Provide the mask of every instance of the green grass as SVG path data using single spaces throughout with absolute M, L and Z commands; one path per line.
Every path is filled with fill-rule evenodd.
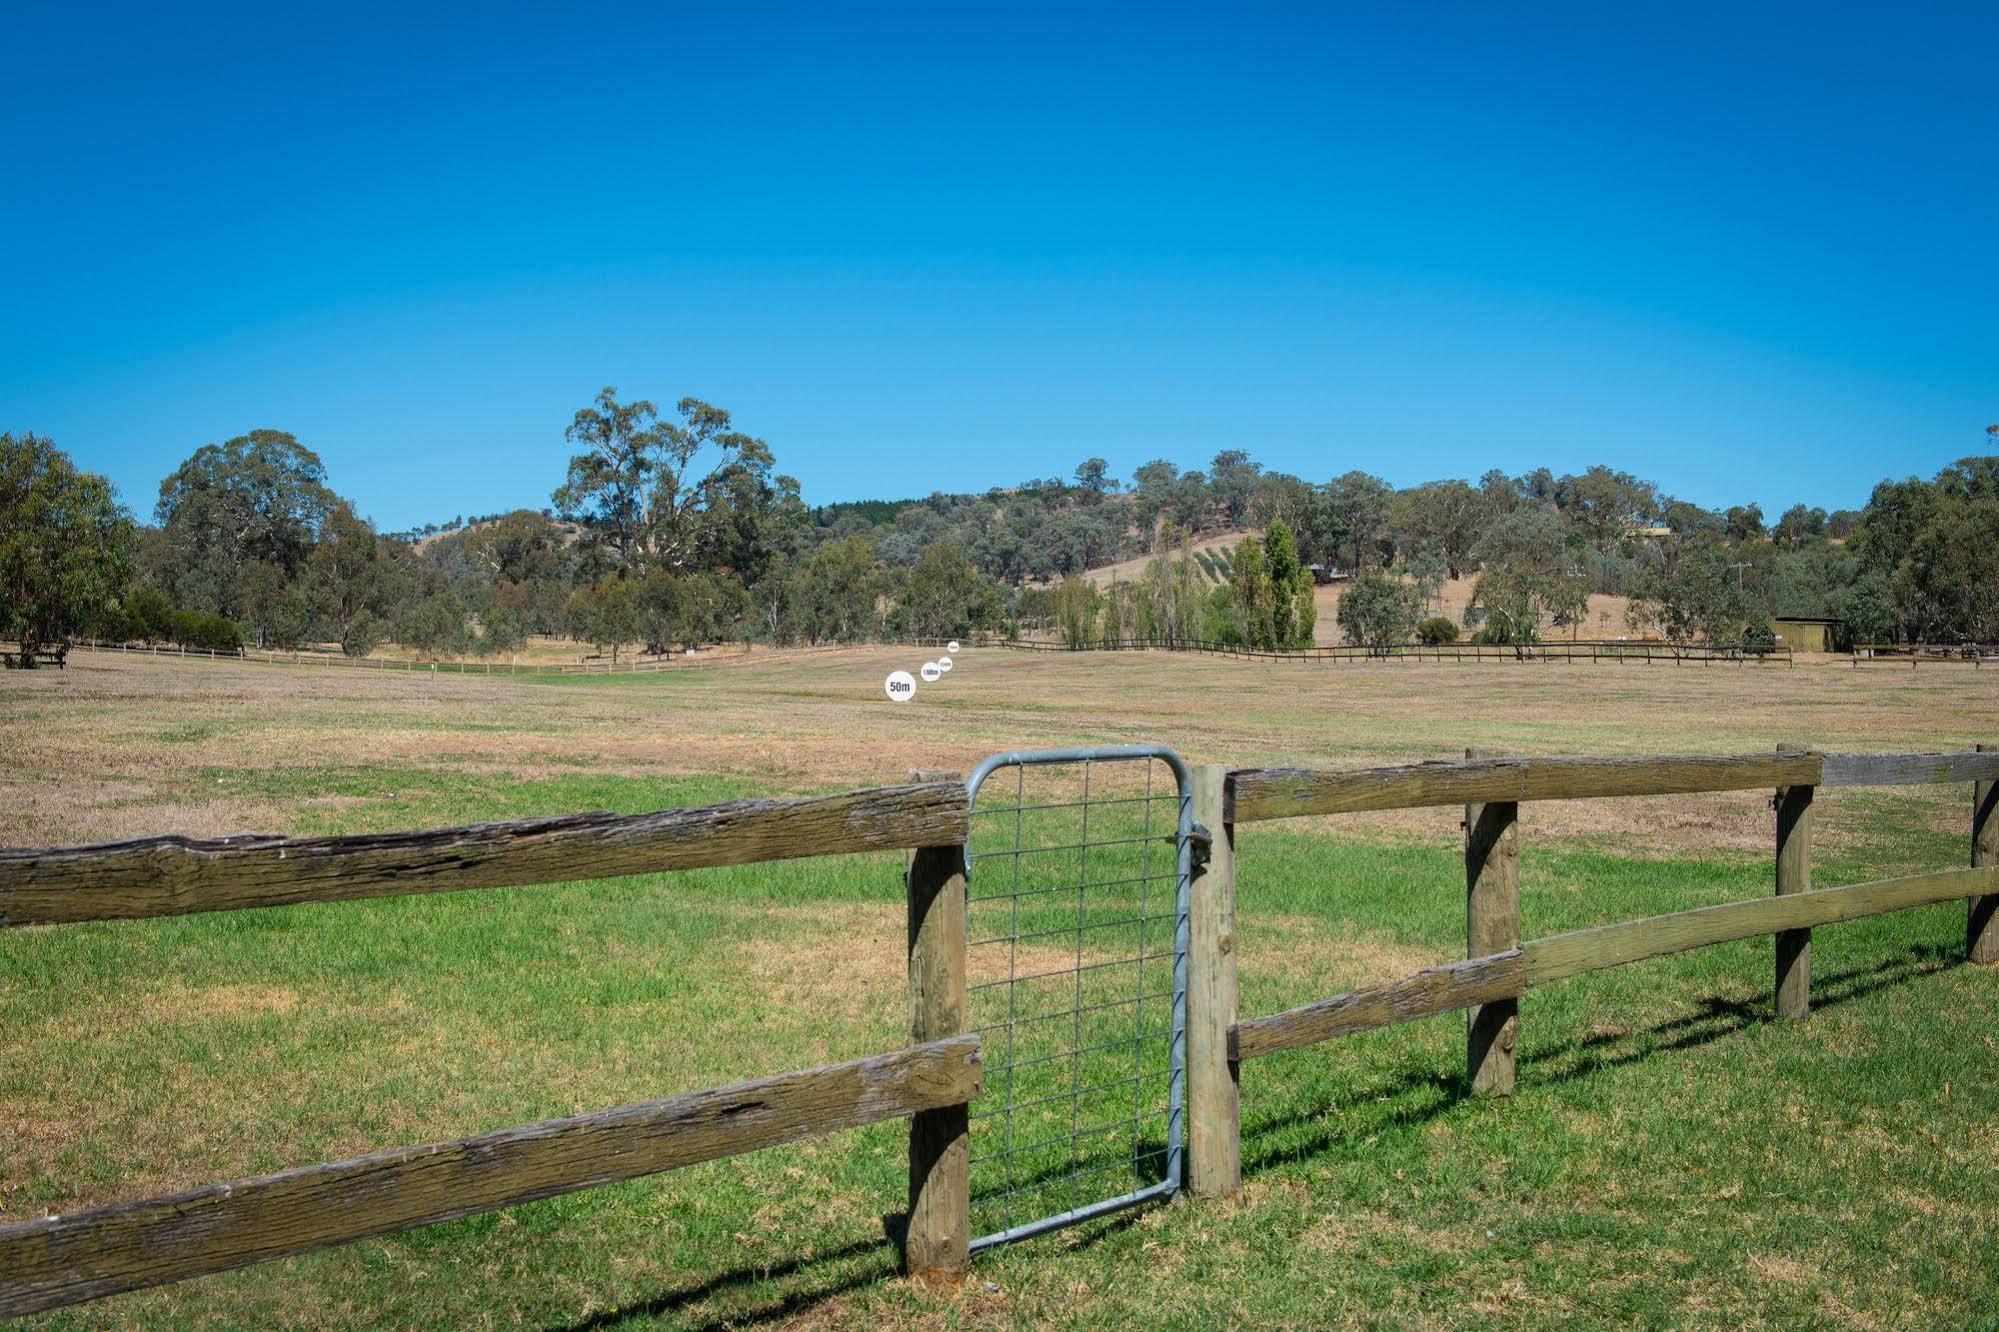
M 1950 905 L 1831 927 L 1814 938 L 1814 1018 L 1792 1026 L 1769 1021 L 1770 941 L 1751 940 L 1560 983 L 1523 999 L 1518 1095 L 1504 1103 L 1462 1097 L 1463 1020 L 1454 1014 L 1254 1062 L 1243 1068 L 1245 1196 L 1234 1204 L 1181 1200 L 984 1256 L 961 1303 L 895 1282 L 890 1227 L 904 1197 L 903 1128 L 892 1124 L 89 1305 L 45 1319 L 48 1326 L 738 1326 L 796 1318 L 813 1325 L 1080 1326 L 1627 1324 L 1781 1325 L 1974 1324 L 1998 1307 L 1999 1177 L 1991 1147 L 1999 1112 L 1998 975 L 1959 966 L 1964 911 Z M 13 1127 L 0 1194 L 16 1216 L 527 1121 L 873 1052 L 899 1044 L 904 1009 L 899 857 L 863 856 L 601 882 L 18 931 L 0 940 L 0 1100 Z M 1462 863 L 1454 845 L 1258 824 L 1238 837 L 1241 1011 L 1253 1016 L 1463 954 Z M 729 780 L 568 775 L 522 782 L 478 768 L 414 774 L 388 765 L 305 765 L 218 777 L 248 798 L 308 803 L 310 826 L 335 831 L 604 807 L 632 811 L 743 795 Z M 1769 892 L 1769 862 L 1746 854 L 1628 860 L 1591 843 L 1536 844 L 1530 814 L 1523 856 L 1523 931 L 1530 936 Z M 1963 862 L 1963 836 L 1911 825 L 1906 802 L 1842 796 L 1817 874 L 1821 886 Z

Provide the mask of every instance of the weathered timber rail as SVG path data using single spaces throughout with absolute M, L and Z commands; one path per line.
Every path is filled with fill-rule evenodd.
M 1231 774 L 1229 821 L 1248 822 L 1307 815 L 1325 815 L 1494 801 L 1531 801 L 1692 794 L 1796 785 L 1839 787 L 1945 783 L 1985 778 L 1998 766 L 1990 755 L 1975 753 L 1800 754 L 1478 759 L 1340 772 L 1287 769 L 1237 770 Z
M 519 1204 L 969 1101 L 980 1090 L 979 1039 L 959 1036 L 882 1055 L 458 1139 L 295 1169 L 167 1196 L 0 1227 L 0 1316 L 12 1317 Z
M 1230 1058 L 1246 1060 L 1402 1022 L 1518 996 L 1532 988 L 1592 972 L 1726 942 L 1795 929 L 1805 929 L 1925 905 L 1999 893 L 1999 866 L 1940 872 L 1756 900 L 1740 901 L 1612 924 L 1529 941 L 1517 949 L 1425 970 L 1411 976 L 1235 1025 L 1230 1036 Z
M 955 783 L 927 783 L 792 800 L 741 800 L 710 807 L 621 816 L 602 812 L 413 832 L 302 839 L 250 836 L 203 841 L 171 837 L 54 850 L 0 851 L 0 927 L 139 917 L 579 880 L 963 841 L 968 819 L 965 792 Z

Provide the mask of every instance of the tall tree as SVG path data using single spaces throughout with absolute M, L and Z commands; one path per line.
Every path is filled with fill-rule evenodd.
M 614 386 L 601 389 L 593 405 L 577 411 L 564 437 L 584 449 L 570 459 L 565 482 L 552 494 L 553 503 L 564 516 L 588 523 L 601 533 L 626 564 L 636 562 L 647 548 L 653 525 L 651 487 L 664 437 L 658 425 L 656 406 L 647 398 L 620 404 Z
M 1074 473 L 1077 487 L 1087 502 L 1092 502 L 1118 489 L 1119 481 L 1108 474 L 1108 462 L 1100 457 L 1091 457 L 1078 464 Z
M 319 536 L 319 529 L 340 502 L 328 487 L 322 461 L 289 433 L 261 428 L 218 444 L 204 445 L 162 482 L 155 514 L 161 529 L 156 560 L 169 597 L 179 606 L 240 618 L 245 612 L 252 566 L 267 565 L 283 583 L 296 579 Z
M 578 411 L 565 436 L 586 448 L 571 458 L 565 483 L 552 494 L 558 511 L 602 531 L 623 564 L 634 569 L 655 563 L 676 570 L 728 566 L 753 577 L 762 570 L 741 568 L 762 552 L 762 523 L 772 506 L 782 506 L 791 521 L 804 522 L 795 482 L 771 476 L 773 457 L 764 441 L 735 429 L 729 412 L 689 396 L 675 404 L 679 421 L 662 421 L 649 399 L 620 404 L 613 387 L 601 390 L 594 405 Z
M 46 437 L 0 433 L 0 635 L 18 641 L 24 665 L 33 666 L 35 651 L 49 644 L 60 643 L 116 608 L 130 571 L 130 521 L 104 476 L 81 471 Z

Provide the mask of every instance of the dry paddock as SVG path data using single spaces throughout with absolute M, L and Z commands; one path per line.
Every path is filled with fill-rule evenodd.
M 1469 743 L 1528 753 L 1752 752 L 1793 740 L 1837 750 L 1956 748 L 1999 737 L 1999 672 L 1944 668 L 1905 672 L 1806 662 L 1796 667 L 1606 664 L 1266 664 L 1157 653 L 1030 655 L 993 649 L 964 652 L 951 673 L 908 705 L 889 704 L 879 685 L 888 670 L 919 665 L 919 650 L 889 647 L 763 653 L 643 676 L 569 680 L 435 676 L 76 653 L 69 669 L 0 675 L 0 845 L 51 845 L 170 833 L 308 830 L 344 800 L 342 771 L 445 773 L 518 783 L 553 777 L 716 777 L 755 791 L 782 793 L 899 782 L 911 768 L 963 769 L 997 749 L 1158 741 L 1194 761 L 1249 766 L 1359 767 L 1460 755 Z M 1615 835 L 1632 851 L 1765 845 L 1768 798 L 1751 795 L 1551 806 L 1536 812 L 1537 835 Z M 1428 835 L 1454 818 L 1448 812 L 1411 811 L 1348 825 Z

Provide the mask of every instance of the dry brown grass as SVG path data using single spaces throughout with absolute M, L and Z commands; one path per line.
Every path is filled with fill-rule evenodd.
M 0 845 L 57 844 L 174 832 L 200 834 L 293 828 L 330 794 L 270 801 L 202 774 L 324 765 L 530 778 L 555 774 L 719 776 L 778 791 L 901 781 L 911 768 L 964 769 L 1001 748 L 1162 741 L 1193 761 L 1248 766 L 1354 767 L 1453 756 L 1472 743 L 1536 753 L 1750 752 L 1795 739 L 1832 749 L 1957 748 L 1991 735 L 1999 673 L 1955 671 L 1868 672 L 1819 663 L 1780 668 L 1516 664 L 1305 665 L 1237 662 L 1163 654 L 1028 655 L 999 649 L 966 651 L 955 671 L 906 707 L 887 703 L 878 684 L 889 669 L 912 664 L 913 649 L 874 647 L 771 654 L 649 678 L 558 684 L 500 677 L 417 676 L 77 654 L 70 669 L 0 676 Z M 1536 828 L 1554 835 L 1637 834 L 1637 847 L 1756 842 L 1767 838 L 1761 796 L 1539 806 Z M 1411 811 L 1364 821 L 1386 832 L 1430 837 L 1454 817 L 1447 811 Z

